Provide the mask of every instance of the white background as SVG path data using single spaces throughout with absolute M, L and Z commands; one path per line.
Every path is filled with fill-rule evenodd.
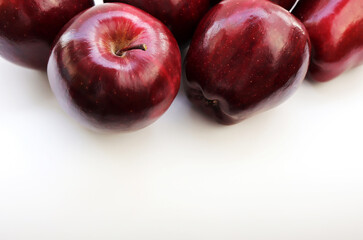
M 363 240 L 363 147 L 362 143 L 363 127 L 363 67 L 357 68 L 328 83 L 316 84 L 305 82 L 295 95 L 281 106 L 233 126 L 221 126 L 207 120 L 192 109 L 184 95 L 180 93 L 168 112 L 154 124 L 149 127 L 135 133 L 102 135 L 87 131 L 61 110 L 51 92 L 45 74 L 18 67 L 0 59 L 0 240 L 7 240 L 100 240 L 185 240 L 243 240 Z

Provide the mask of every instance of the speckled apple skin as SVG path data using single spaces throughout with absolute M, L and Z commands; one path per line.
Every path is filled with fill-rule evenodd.
M 197 25 L 209 8 L 209 0 L 105 0 L 105 2 L 120 2 L 129 4 L 137 7 L 149 13 L 163 22 L 170 29 L 181 46 L 185 46 L 185 44 L 189 42 Z
M 254 0 L 225 0 L 214 7 L 203 19 L 197 29 L 186 57 L 185 70 L 186 79 L 185 86 L 188 98 L 203 112 L 213 117 L 219 122 L 225 124 L 233 124 L 241 121 L 257 113 L 271 108 L 281 103 L 296 90 L 305 77 L 308 68 L 310 53 L 310 44 L 308 35 L 304 26 L 286 10 L 268 1 Z
M 53 41 L 58 33 L 65 24 L 76 15 L 82 11 L 93 6 L 94 4 L 93 0 L 28 0 L 0 0 L 0 55 L 6 59 L 14 63 L 22 66 L 39 70 L 46 70 L 48 59 Z
M 150 124 L 159 118 L 169 107 L 176 96 L 180 86 L 181 70 L 181 57 L 178 45 L 168 28 L 158 20 L 150 15 L 130 5 L 108 3 L 98 5 L 82 13 L 65 31 L 53 49 L 48 66 L 48 75 L 52 90 L 65 111 L 91 129 L 103 132 L 127 131 L 140 129 Z M 139 45 L 146 44 L 147 51 L 135 50 L 127 51 L 122 57 L 115 54 L 118 49 Z
M 304 24 L 310 35 L 312 46 L 312 56 L 311 65 L 309 69 L 309 78 L 321 82 L 325 82 L 333 79 L 341 74 L 345 71 L 357 66 L 363 63 L 363 0 L 317 0 L 313 1 L 301 0 L 293 12 Z

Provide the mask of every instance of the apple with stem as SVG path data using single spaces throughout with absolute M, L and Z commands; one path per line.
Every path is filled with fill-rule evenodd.
M 22 66 L 39 70 L 46 70 L 49 55 L 50 55 L 52 43 L 59 32 L 66 23 L 76 15 L 82 11 L 93 6 L 94 4 L 93 0 L 38 0 L 0 0 L 0 56 L 14 63 Z
M 309 70 L 308 78 L 320 82 L 325 82 L 331 80 L 346 71 L 363 63 L 363 0 L 317 0 L 313 1 L 301 0 L 293 12 L 305 25 L 310 35 L 312 46 L 312 58 Z
M 118 3 L 106 3 L 94 7 L 84 12 L 67 27 L 54 47 L 48 63 L 48 75 L 51 87 L 57 99 L 65 111 L 91 129 L 103 131 L 124 131 L 140 129 L 150 124 L 159 118 L 169 107 L 176 96 L 180 85 L 181 71 L 181 56 L 177 42 L 167 27 L 155 18 L 141 10 L 129 5 Z
M 163 22 L 170 29 L 181 46 L 185 46 L 190 40 L 197 25 L 209 8 L 209 0 L 105 0 L 105 2 L 117 2 L 126 3 L 137 7 L 149 13 Z
M 254 0 L 226 0 L 214 8 L 203 18 L 196 31 L 186 57 L 185 70 L 186 80 L 185 85 L 186 93 L 191 102 L 203 112 L 224 124 L 233 124 L 241 121 L 259 112 L 267 110 L 282 102 L 293 93 L 304 79 L 308 68 L 310 55 L 310 46 L 309 37 L 304 25 L 286 10 L 268 1 Z

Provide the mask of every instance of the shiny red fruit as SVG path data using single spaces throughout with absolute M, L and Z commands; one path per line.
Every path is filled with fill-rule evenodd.
M 190 40 L 197 25 L 209 8 L 209 0 L 105 0 L 105 2 L 120 2 L 129 4 L 137 7 L 149 13 L 155 17 L 159 19 L 166 25 L 167 25 L 181 45 L 184 45 Z
M 226 0 L 216 6 L 203 18 L 196 31 L 186 57 L 186 92 L 190 100 L 204 112 L 213 117 L 221 123 L 226 124 L 236 123 L 258 112 L 269 109 L 280 103 L 293 93 L 303 80 L 307 72 L 310 55 L 310 47 L 309 38 L 304 25 L 288 12 L 280 7 L 268 1 L 254 0 Z
M 13 0 L 0 0 L 0 55 L 6 59 L 14 63 L 22 66 L 40 70 L 45 70 L 47 65 L 49 55 L 51 50 L 51 46 L 57 34 L 66 23 L 76 15 L 82 11 L 94 5 L 93 0 Z
M 363 0 L 317 0 L 313 1 L 301 0 L 293 12 L 304 24 L 309 32 L 312 44 L 312 58 L 311 65 L 309 69 L 309 78 L 321 82 L 328 81 L 338 76 L 345 71 L 363 63 Z
M 96 6 L 82 13 L 65 31 L 53 49 L 48 66 L 48 75 L 53 92 L 63 108 L 71 115 L 85 125 L 93 129 L 118 131 L 133 130 L 147 126 L 160 117 L 169 107 L 176 96 L 180 85 L 181 69 L 181 58 L 178 44 L 167 27 L 154 17 L 130 5 L 109 3 Z

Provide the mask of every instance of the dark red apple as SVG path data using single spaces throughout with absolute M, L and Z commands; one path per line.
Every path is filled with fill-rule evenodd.
M 185 72 L 187 79 L 185 85 L 187 95 L 190 100 L 204 112 L 216 118 L 220 123 L 227 124 L 236 123 L 258 112 L 269 109 L 280 103 L 293 93 L 303 80 L 308 68 L 310 53 L 309 37 L 303 24 L 299 21 L 286 10 L 268 1 L 258 0 L 226 0 L 216 6 L 203 18 L 196 31 L 186 57 Z
M 149 125 L 162 115 L 169 107 L 176 96 L 180 85 L 181 69 L 181 57 L 178 45 L 168 28 L 158 20 L 150 15 L 130 5 L 108 3 L 98 5 L 84 12 L 66 29 L 53 49 L 48 65 L 48 75 L 52 90 L 63 108 L 71 115 L 85 125 L 93 129 L 118 131 L 135 130 Z
M 313 1 L 301 0 L 293 12 L 304 24 L 310 35 L 312 46 L 312 56 L 311 65 L 309 69 L 309 78 L 321 82 L 326 82 L 336 77 L 345 71 L 363 63 L 363 0 L 317 0 Z
M 197 25 L 209 8 L 209 0 L 105 0 L 105 2 L 120 2 L 129 4 L 137 7 L 149 13 L 160 20 L 167 25 L 181 45 L 184 45 L 190 40 Z
M 22 66 L 40 70 L 45 70 L 47 65 L 49 55 L 51 50 L 51 46 L 57 34 L 66 23 L 76 15 L 82 11 L 94 5 L 93 0 L 4 0 L 0 0 L 0 55 L 6 59 L 14 63 Z

